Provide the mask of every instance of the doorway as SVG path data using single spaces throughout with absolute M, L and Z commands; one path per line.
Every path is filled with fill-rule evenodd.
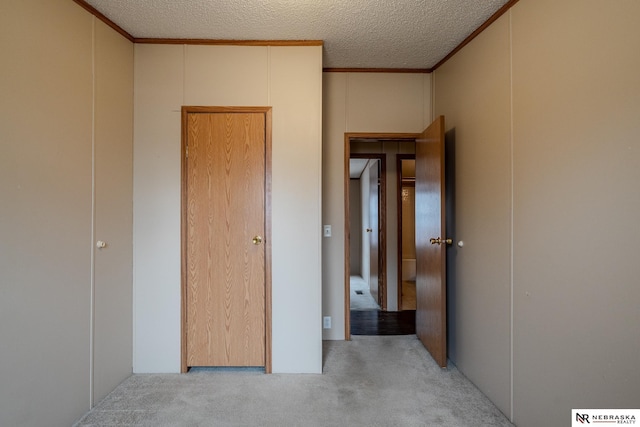
M 396 223 L 397 219 L 395 202 L 391 204 L 392 210 L 386 209 L 388 188 L 393 189 L 391 200 L 395 200 L 396 185 L 394 181 L 389 188 L 387 179 L 390 175 L 395 181 L 395 174 L 387 169 L 387 157 L 394 159 L 393 155 L 401 145 L 408 154 L 414 152 L 415 140 L 418 134 L 405 134 L 387 133 L 383 134 L 361 133 L 346 133 L 345 138 L 345 220 L 346 227 L 345 242 L 346 261 L 345 266 L 345 337 L 349 340 L 352 333 L 352 320 L 359 323 L 363 322 L 388 321 L 398 313 L 397 298 L 399 278 L 396 266 Z M 366 245 L 370 238 L 369 234 L 376 234 L 375 230 L 362 222 L 352 221 L 353 216 L 357 218 L 366 216 L 354 214 L 360 207 L 350 194 L 360 187 L 352 182 L 351 164 L 354 159 L 374 159 L 385 165 L 384 172 L 380 166 L 379 195 L 384 202 L 380 204 L 379 251 L 379 279 L 380 285 L 376 300 L 379 301 L 379 310 L 367 313 L 363 311 L 351 311 L 352 290 L 351 286 L 353 273 L 358 271 L 358 265 L 361 256 L 351 245 Z M 389 258 L 388 235 L 390 231 L 394 246 L 391 255 L 391 268 L 389 268 Z M 393 219 L 389 223 L 388 212 Z M 395 170 L 395 163 L 392 159 L 391 164 Z M 407 315 L 401 319 L 406 323 Z M 410 321 L 413 329 L 415 327 L 414 322 Z M 395 147 L 395 151 L 389 151 L 391 147 Z M 364 161 L 361 167 L 367 167 Z M 365 268 L 364 279 L 367 274 Z M 369 325 L 364 325 L 369 329 Z
M 424 131 L 418 134 L 345 133 L 345 300 L 345 339 L 349 340 L 351 336 L 349 297 L 350 249 L 349 245 L 351 240 L 349 194 L 349 163 L 353 142 L 360 141 L 366 144 L 390 142 L 399 143 L 403 141 L 413 142 L 415 158 L 415 234 L 416 256 L 416 300 L 415 321 L 416 335 L 441 367 L 447 367 L 446 282 L 446 249 L 453 241 L 444 234 L 446 229 L 445 188 L 445 169 L 444 116 L 438 116 Z M 402 280 L 398 270 L 396 269 L 397 280 Z
M 271 166 L 271 107 L 182 107 L 183 146 L 182 169 L 182 350 L 181 370 L 186 373 L 190 367 L 261 367 L 268 373 L 271 369 L 271 265 L 270 188 Z

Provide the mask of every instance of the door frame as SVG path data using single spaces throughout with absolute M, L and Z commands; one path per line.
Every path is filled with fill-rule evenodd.
M 187 237 L 187 188 L 187 155 L 188 129 L 187 122 L 189 113 L 259 113 L 264 114 L 265 122 L 265 150 L 264 154 L 265 166 L 264 188 L 265 200 L 265 225 L 264 234 L 265 258 L 264 262 L 265 286 L 265 373 L 272 373 L 272 247 L 271 243 L 272 231 L 272 107 L 228 107 L 206 106 L 182 106 L 181 113 L 181 226 L 181 373 L 186 373 L 188 369 L 187 364 Z
M 401 141 L 414 142 L 421 135 L 418 133 L 385 133 L 351 132 L 344 134 L 344 193 L 345 215 L 345 242 L 344 240 L 345 256 L 344 293 L 345 340 L 351 340 L 350 325 L 350 223 L 350 212 L 349 191 L 350 175 L 349 160 L 352 156 L 351 151 L 351 141 L 363 141 L 377 142 L 390 141 Z M 385 259 L 386 257 L 386 237 L 385 239 Z M 383 277 L 386 278 L 386 270 Z

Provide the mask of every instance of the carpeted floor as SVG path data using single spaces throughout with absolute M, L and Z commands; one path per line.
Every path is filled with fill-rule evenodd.
M 107 426 L 351 426 L 512 426 L 498 409 L 453 366 L 444 370 L 437 366 L 414 335 L 377 337 L 357 336 L 351 341 L 328 341 L 324 343 L 324 373 L 320 375 L 264 374 L 253 372 L 202 372 L 185 374 L 135 375 L 126 380 L 89 413 L 76 423 L 76 427 Z

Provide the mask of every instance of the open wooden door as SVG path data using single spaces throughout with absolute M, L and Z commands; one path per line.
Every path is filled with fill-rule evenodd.
M 439 116 L 416 140 L 416 173 L 415 196 L 416 218 L 415 216 L 417 270 L 416 281 L 416 334 L 438 364 L 442 367 L 447 367 L 446 315 L 446 247 L 449 242 L 443 234 L 445 229 L 444 166 L 444 116 Z

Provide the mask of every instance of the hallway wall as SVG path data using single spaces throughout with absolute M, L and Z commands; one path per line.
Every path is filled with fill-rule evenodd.
M 640 81 L 636 75 L 640 64 L 640 29 L 637 25 L 640 3 L 631 1 L 605 2 L 594 0 L 522 0 L 434 73 L 434 112 L 446 116 L 448 141 L 455 147 L 455 240 L 464 240 L 464 248 L 450 248 L 455 285 L 450 291 L 450 355 L 458 367 L 519 426 L 563 426 L 570 423 L 571 408 L 635 408 L 640 400 L 640 333 L 639 286 L 640 228 L 635 224 L 640 216 L 640 120 Z

